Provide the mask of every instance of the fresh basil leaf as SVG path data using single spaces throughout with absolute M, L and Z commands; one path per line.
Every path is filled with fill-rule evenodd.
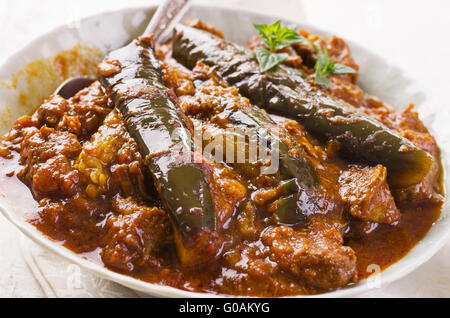
M 254 24 L 254 26 L 259 32 L 262 38 L 263 43 L 266 48 L 270 50 L 274 47 L 274 38 L 273 34 L 276 30 L 277 29 L 277 25 L 278 21 L 276 23 L 272 25 L 262 24 Z
M 275 48 L 276 50 L 280 50 L 293 44 L 300 43 L 304 41 L 305 39 L 304 37 L 297 33 L 294 29 L 293 29 L 284 28 L 280 29 L 277 36 L 277 40 Z
M 328 80 L 327 76 L 323 75 L 317 75 L 316 73 L 315 80 L 316 84 L 321 85 L 322 85 L 328 88 L 332 87 L 332 83 Z
M 273 53 L 286 47 L 296 43 L 300 43 L 306 39 L 304 37 L 297 33 L 295 29 L 281 26 L 281 22 L 280 20 L 271 25 L 263 24 L 254 24 L 254 26 L 259 32 L 262 38 L 263 44 L 269 51 Z
M 263 48 L 258 47 L 255 51 L 256 51 L 256 57 L 259 63 L 261 70 L 261 72 L 266 72 L 271 69 L 278 65 L 280 63 L 284 61 L 288 58 L 288 54 L 282 53 L 273 53 Z
M 358 72 L 354 69 L 345 65 L 339 64 L 335 64 L 334 69 L 334 74 L 358 74 Z
M 325 63 L 324 56 L 317 45 L 313 43 L 314 44 L 312 44 L 316 54 L 317 58 L 316 64 L 315 65 L 315 69 L 317 73 L 318 69 L 322 72 L 326 64 Z
M 328 79 L 328 75 L 346 74 L 350 73 L 356 75 L 357 71 L 347 66 L 341 64 L 337 64 L 333 61 L 329 59 L 328 49 L 325 46 L 322 51 L 317 45 L 313 43 L 313 47 L 317 56 L 317 60 L 315 66 L 315 83 L 319 85 L 323 85 L 329 88 L 333 85 Z

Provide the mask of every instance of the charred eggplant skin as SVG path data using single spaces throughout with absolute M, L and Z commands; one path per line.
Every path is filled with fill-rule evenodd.
M 199 61 L 216 68 L 217 73 L 227 82 L 231 85 L 239 88 L 241 94 L 247 97 L 255 104 L 271 112 L 296 120 L 301 124 L 313 135 L 323 140 L 336 140 L 340 142 L 344 151 L 351 156 L 375 165 L 381 164 L 387 167 L 389 172 L 389 185 L 394 188 L 404 188 L 420 183 L 428 173 L 433 162 L 433 157 L 402 136 L 376 121 L 358 112 L 355 108 L 340 100 L 327 96 L 324 92 L 314 91 L 310 84 L 305 80 L 305 76 L 298 70 L 282 65 L 266 73 L 261 73 L 253 52 L 233 43 L 227 41 L 207 32 L 178 24 L 174 33 L 173 42 L 173 56 L 188 67 L 192 67 Z
M 176 104 L 173 100 L 169 91 L 163 84 L 159 63 L 154 54 L 150 40 L 140 39 L 134 41 L 127 46 L 109 54 L 99 68 L 99 79 L 125 118 L 126 126 L 129 132 L 135 140 L 153 178 L 162 201 L 172 218 L 176 234 L 184 240 L 191 238 L 205 230 L 210 231 L 216 231 L 216 216 L 208 180 L 207 163 L 197 163 L 193 159 L 194 145 L 188 123 Z M 117 71 L 110 71 L 115 67 Z

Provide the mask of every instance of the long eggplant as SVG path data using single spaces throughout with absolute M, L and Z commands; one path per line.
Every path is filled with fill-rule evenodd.
M 291 146 L 287 146 L 283 139 L 289 139 L 289 135 L 280 136 L 276 131 L 277 124 L 265 113 L 255 106 L 250 104 L 243 107 L 237 107 L 233 106 L 225 108 L 223 112 L 216 116 L 227 119 L 233 126 L 251 134 L 258 135 L 259 138 L 266 138 L 264 144 L 278 162 L 279 166 L 279 177 L 282 191 L 280 191 L 279 204 L 274 212 L 277 216 L 279 223 L 290 225 L 296 225 L 303 224 L 306 220 L 306 215 L 321 210 L 316 200 L 320 200 L 318 194 L 319 178 L 316 170 L 312 163 L 303 155 L 303 150 L 295 146 L 295 142 L 290 142 Z M 265 134 L 259 134 L 261 130 Z
M 204 257 L 198 256 L 207 251 L 194 251 L 196 242 L 204 242 L 212 240 L 204 236 L 214 236 L 216 229 L 216 213 L 210 188 L 208 181 L 210 173 L 206 162 L 200 163 L 193 159 L 195 147 L 187 120 L 181 112 L 171 96 L 170 92 L 163 84 L 160 65 L 154 54 L 150 38 L 140 38 L 125 47 L 110 53 L 99 67 L 99 79 L 125 118 L 126 126 L 130 134 L 135 140 L 153 178 L 163 204 L 171 216 L 177 245 L 181 261 L 189 264 L 204 261 Z M 214 253 L 209 247 L 209 252 Z
M 312 134 L 320 139 L 327 140 L 333 139 L 339 141 L 344 151 L 353 158 L 357 158 L 372 164 L 381 164 L 387 167 L 389 172 L 389 184 L 394 188 L 403 188 L 420 183 L 428 173 L 433 162 L 433 157 L 402 136 L 376 121 L 358 112 L 355 108 L 344 102 L 327 95 L 323 92 L 314 90 L 299 70 L 282 65 L 269 72 L 262 73 L 253 52 L 233 43 L 222 39 L 210 33 L 185 26 L 179 25 L 174 32 L 173 45 L 173 56 L 186 66 L 192 68 L 199 61 L 216 68 L 216 72 L 229 84 L 240 89 L 240 93 L 248 98 L 255 104 L 271 112 L 296 120 L 301 124 Z

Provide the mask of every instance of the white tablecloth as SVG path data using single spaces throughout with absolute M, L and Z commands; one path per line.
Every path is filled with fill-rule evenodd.
M 450 55 L 450 43 L 448 39 L 450 2 L 446 0 L 431 0 L 427 1 L 411 0 L 339 0 L 204 0 L 199 2 L 244 7 L 311 23 L 345 38 L 359 43 L 383 56 L 389 56 L 389 60 L 402 68 L 407 68 L 414 78 L 419 78 L 425 90 L 450 89 L 448 77 L 450 67 L 447 60 Z M 135 292 L 111 282 L 100 279 L 63 260 L 58 256 L 42 249 L 24 237 L 0 216 L 0 297 L 133 297 L 138 296 Z M 29 40 L 59 25 L 75 21 L 81 17 L 128 6 L 142 6 L 156 1 L 148 0 L 87 0 L 69 1 L 47 0 L 1 0 L 0 5 L 0 42 L 2 46 L 0 53 L 0 63 Z M 448 244 L 426 264 L 403 279 L 388 286 L 381 285 L 381 288 L 364 296 L 371 297 L 450 297 L 450 244 Z

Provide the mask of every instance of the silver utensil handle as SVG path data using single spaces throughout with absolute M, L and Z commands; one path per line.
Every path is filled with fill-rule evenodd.
M 192 0 L 165 0 L 158 8 L 158 9 L 151 20 L 149 25 L 143 35 L 147 35 L 155 34 L 154 40 L 157 42 L 162 41 L 167 34 L 171 32 L 173 28 L 179 21 L 187 11 Z

